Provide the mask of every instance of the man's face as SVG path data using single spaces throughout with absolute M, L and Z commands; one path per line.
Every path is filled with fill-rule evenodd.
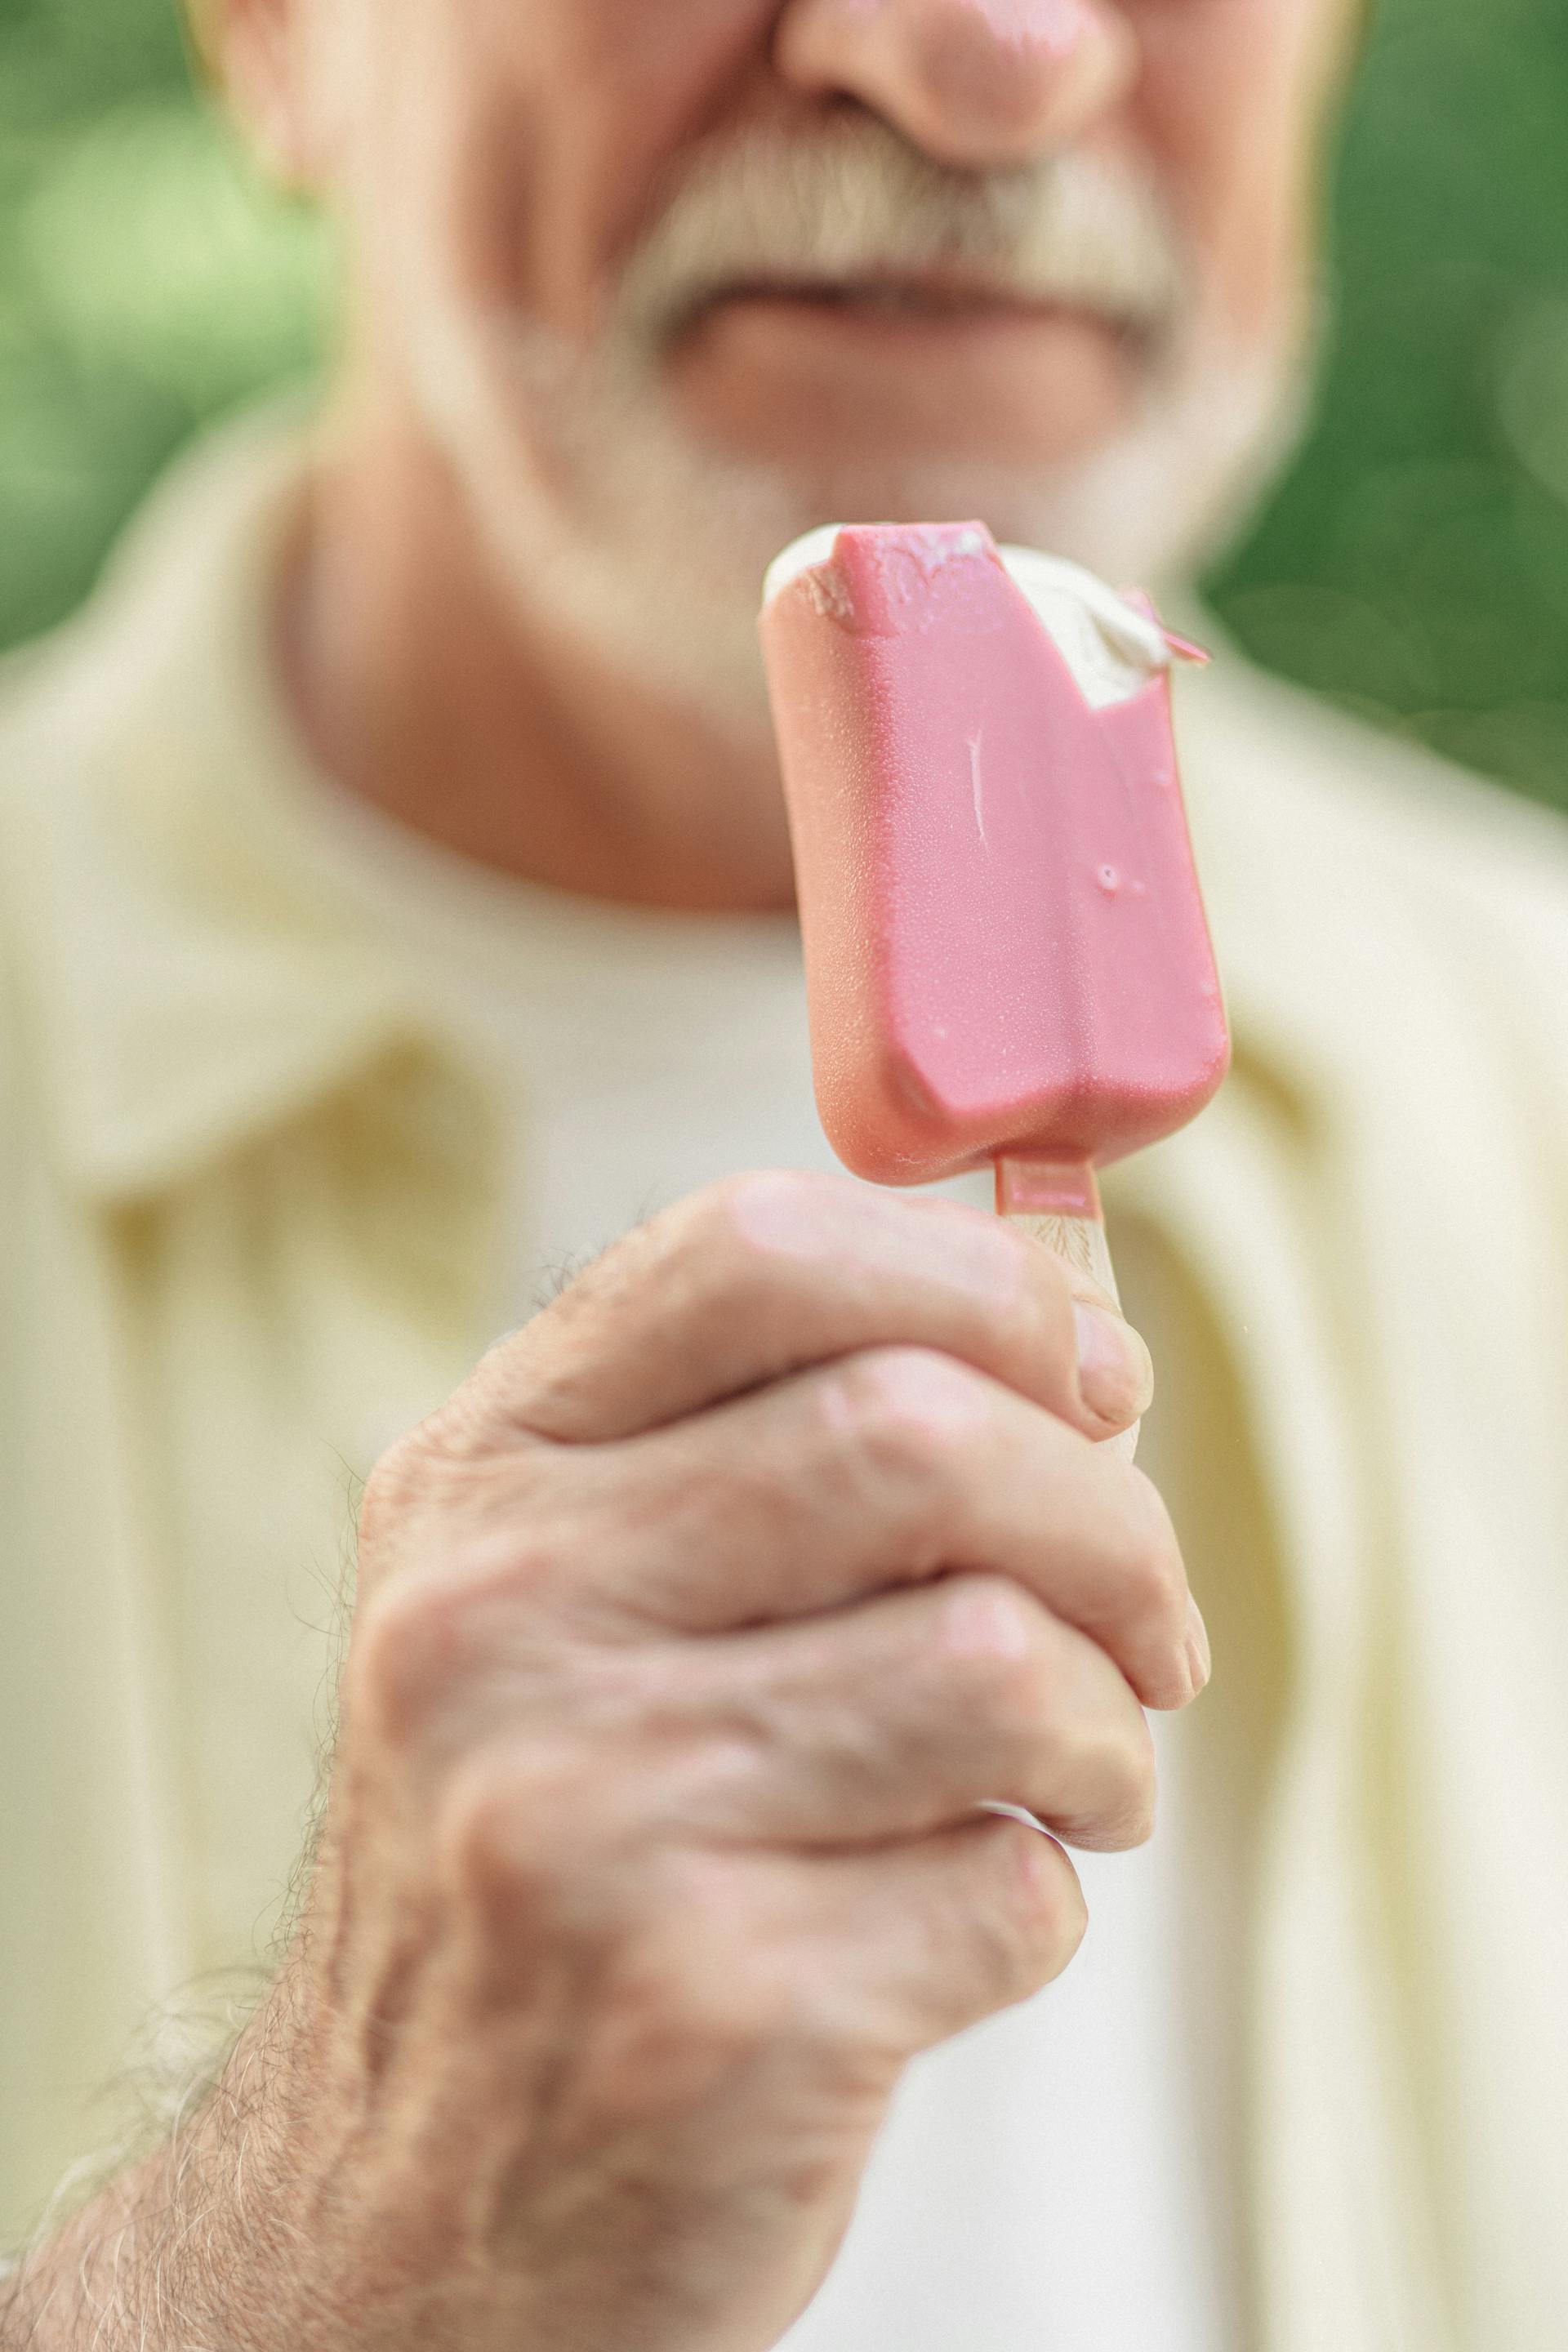
M 360 360 L 439 450 L 519 613 L 565 629 L 607 660 L 739 717 L 756 705 L 753 615 L 763 567 L 784 541 L 824 520 L 983 517 L 997 533 L 1068 553 L 1121 580 L 1156 579 L 1190 561 L 1276 446 L 1310 320 L 1315 156 L 1353 0 L 291 0 L 291 100 L 346 221 Z

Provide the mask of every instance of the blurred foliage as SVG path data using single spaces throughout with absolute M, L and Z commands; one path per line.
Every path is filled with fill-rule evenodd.
M 1568 807 L 1568 0 L 1382 0 L 1336 161 L 1331 317 L 1318 420 L 1300 457 L 1245 545 L 1209 584 L 1234 634 L 1265 662 L 1374 719 Z M 108 541 L 153 475 L 193 428 L 267 386 L 309 370 L 327 331 L 330 268 L 320 225 L 258 187 L 207 109 L 195 102 L 172 0 L 0 0 L 0 644 L 46 626 L 84 593 Z
M 1316 430 L 1248 541 L 1210 586 L 1236 636 L 1267 664 L 1468 764 L 1568 808 L 1568 4 L 1542 0 L 1382 0 L 1337 158 L 1332 244 L 1333 309 Z
M 269 194 L 249 173 L 212 110 L 195 100 L 174 0 L 0 0 L 0 644 L 33 633 L 68 611 L 89 584 L 106 545 L 149 481 L 193 429 L 258 391 L 310 368 L 324 336 L 329 278 L 323 232 L 309 213 Z

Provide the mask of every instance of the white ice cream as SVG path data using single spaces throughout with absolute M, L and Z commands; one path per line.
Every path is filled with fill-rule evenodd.
M 1172 651 L 1161 628 L 1087 569 L 1067 560 L 1019 546 L 1001 545 L 997 551 L 1010 576 L 1027 599 L 1072 673 L 1086 701 L 1095 709 L 1129 699 L 1146 685 L 1152 674 L 1171 666 Z M 831 562 L 842 524 L 817 527 L 788 546 L 769 568 L 764 585 L 764 604 L 805 572 Z M 955 542 L 954 552 L 974 551 L 962 540 Z

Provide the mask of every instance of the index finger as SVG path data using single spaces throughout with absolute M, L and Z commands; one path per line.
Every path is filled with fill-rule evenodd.
M 642 1433 L 820 1362 L 880 1347 L 923 1347 L 961 1360 L 1097 1440 L 1131 1424 L 1148 1406 L 1148 1353 L 1103 1294 L 1063 1261 L 1001 1221 L 952 1200 L 887 1193 L 839 1177 L 774 1172 L 731 1180 L 685 1200 L 618 1243 L 552 1306 L 490 1352 L 458 1403 L 462 1413 L 560 1443 L 606 1443 Z M 1123 1348 L 1124 1373 L 1108 1372 L 1105 1350 L 1081 1367 L 1078 1309 L 1086 1308 Z

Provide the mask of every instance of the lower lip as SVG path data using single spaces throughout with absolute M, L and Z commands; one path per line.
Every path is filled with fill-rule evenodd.
M 733 296 L 714 306 L 707 319 L 715 321 L 724 317 L 751 320 L 756 327 L 841 342 L 853 338 L 873 347 L 881 344 L 906 354 L 914 345 L 951 351 L 957 356 L 972 352 L 977 343 L 1038 340 L 1068 332 L 1091 335 L 1100 340 L 1122 340 L 1123 331 L 1101 316 L 1079 309 L 987 300 L 900 304 L 789 295 L 759 294 Z
M 992 302 L 903 307 L 761 293 L 731 297 L 710 307 L 669 353 L 671 382 L 700 427 L 747 452 L 792 461 L 836 455 L 873 464 L 896 454 L 972 455 L 1027 467 L 1072 457 L 1115 430 L 1141 368 L 1137 339 L 1104 317 L 1083 310 Z

